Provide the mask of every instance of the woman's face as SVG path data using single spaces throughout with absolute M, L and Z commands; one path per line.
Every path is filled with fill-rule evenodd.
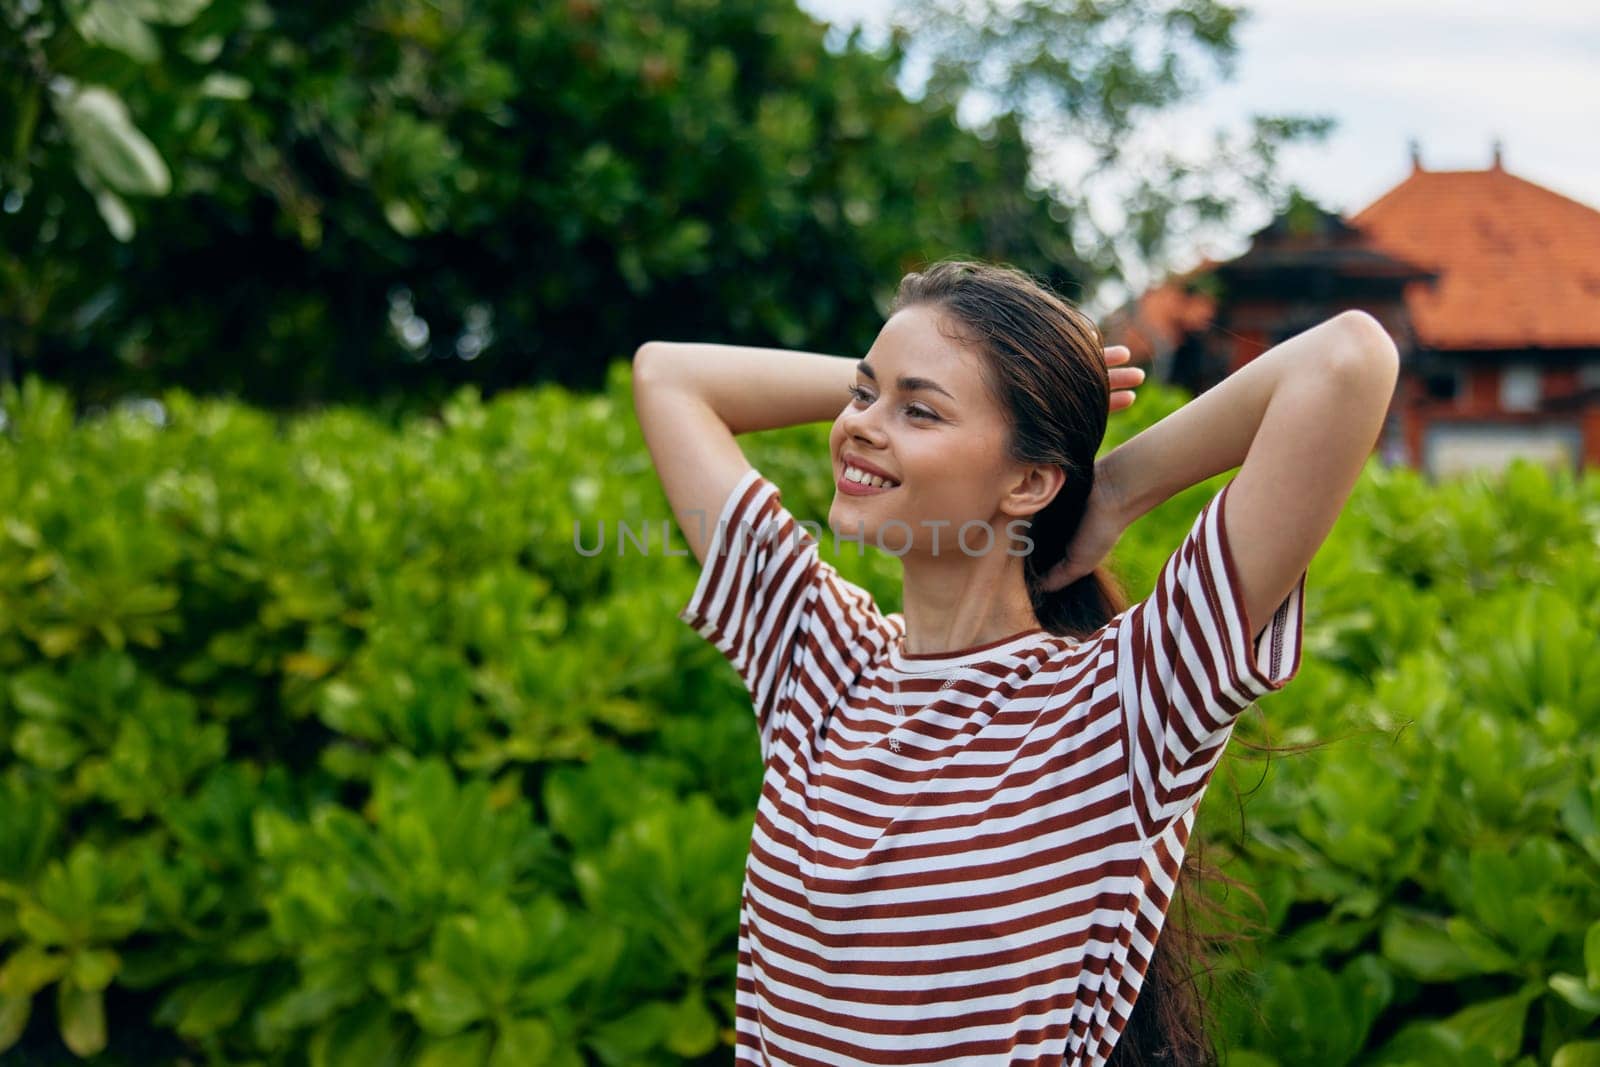
M 1013 515 L 998 512 L 1023 469 L 1004 454 L 1008 430 L 1002 412 L 983 384 L 978 355 L 938 331 L 938 311 L 923 306 L 903 309 L 889 318 L 857 370 L 855 390 L 832 425 L 829 441 L 836 487 L 828 522 L 842 545 L 858 537 L 895 555 L 971 556 L 1022 548 L 1019 529 L 1006 528 Z M 848 457 L 856 458 L 895 481 L 891 488 L 874 488 L 846 480 Z M 958 542 L 964 522 L 972 524 Z

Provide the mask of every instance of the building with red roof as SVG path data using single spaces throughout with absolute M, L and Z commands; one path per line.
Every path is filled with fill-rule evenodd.
M 1366 309 L 1383 323 L 1402 353 L 1401 375 L 1380 447 L 1386 460 L 1414 465 L 1433 475 L 1501 466 L 1515 456 L 1569 469 L 1600 464 L 1600 211 L 1507 172 L 1497 144 L 1490 168 L 1473 171 L 1428 171 L 1413 144 L 1411 174 L 1348 220 L 1297 197 L 1266 227 L 1253 235 L 1247 252 L 1227 262 L 1209 261 L 1152 289 L 1110 315 L 1100 324 L 1109 344 L 1126 343 L 1155 380 L 1171 381 L 1199 393 L 1277 343 L 1346 308 Z

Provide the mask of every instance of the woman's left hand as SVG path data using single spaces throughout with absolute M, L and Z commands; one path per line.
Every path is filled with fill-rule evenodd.
M 1096 462 L 1096 477 L 1087 500 L 1085 513 L 1076 532 L 1066 547 L 1063 557 L 1048 570 L 1041 581 L 1041 588 L 1047 592 L 1058 590 L 1090 573 L 1105 559 L 1129 524 L 1116 486 L 1105 472 L 1103 459 Z
M 1109 412 L 1114 413 L 1133 405 L 1135 398 L 1134 389 L 1144 381 L 1145 373 L 1142 368 L 1121 366 L 1131 361 L 1131 351 L 1126 345 L 1107 346 L 1103 351 L 1110 381 L 1110 392 Z
M 1114 486 L 1099 473 L 1101 469 L 1097 461 L 1097 476 L 1086 505 L 1086 512 L 1074 537 L 1067 547 L 1064 557 L 1050 568 L 1041 583 L 1045 591 L 1055 591 L 1091 572 L 1109 553 L 1127 526 Z M 1131 361 L 1131 351 L 1127 346 L 1117 345 L 1103 349 L 1111 387 L 1109 411 L 1113 413 L 1131 406 L 1135 398 L 1134 390 L 1146 377 L 1141 368 L 1121 366 Z

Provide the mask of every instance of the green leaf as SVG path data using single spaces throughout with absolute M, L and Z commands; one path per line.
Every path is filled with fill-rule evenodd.
M 1481 971 L 1489 973 L 1506 973 L 1516 970 L 1516 959 L 1481 932 L 1470 922 L 1458 915 L 1447 920 L 1445 925 L 1451 939 Z
M 1575 783 L 1562 805 L 1561 818 L 1563 825 L 1571 836 L 1596 862 L 1600 864 L 1600 783 Z
M 17 996 L 0 992 L 0 1053 L 14 1045 L 21 1038 L 31 1014 L 31 996 Z
M 358 1002 L 365 992 L 353 965 L 344 960 L 336 959 L 320 964 L 302 965 L 301 985 L 259 1010 L 258 1025 L 271 1032 L 281 1034 L 325 1021 L 337 1011 Z
M 63 945 L 72 940 L 72 933 L 66 924 L 44 909 L 31 901 L 24 901 L 16 914 L 16 925 L 21 926 L 22 932 L 41 944 L 50 945 Z
M 1558 1048 L 1552 1058 L 1551 1067 L 1600 1067 L 1600 1041 L 1584 1041 L 1569 1043 Z
M 418 968 L 419 986 L 406 996 L 403 1003 L 424 1030 L 433 1035 L 449 1035 L 489 1016 L 490 1008 L 477 988 L 468 980 L 454 970 L 436 960 L 426 960 Z
M 78 987 L 87 991 L 103 990 L 120 969 L 121 961 L 117 953 L 108 949 L 83 949 L 73 955 L 70 970 L 71 979 Z
M 490 1052 L 493 1036 L 491 1029 L 481 1027 L 448 1036 L 424 1036 L 411 1067 L 482 1067 Z
M 252 84 L 244 78 L 219 71 L 212 71 L 202 82 L 200 88 L 201 95 L 216 99 L 240 101 L 249 99 L 252 93 Z
M 1425 916 L 1407 916 L 1394 913 L 1384 925 L 1381 934 L 1381 951 L 1384 957 L 1401 970 L 1420 980 L 1432 982 L 1449 981 L 1482 971 L 1477 961 L 1450 936 L 1443 920 Z
M 146 21 L 170 25 L 183 25 L 191 22 L 210 5 L 211 0 L 123 0 L 128 3 L 137 15 Z
M 1600 992 L 1600 921 L 1596 921 L 1588 929 L 1585 937 L 1584 950 L 1584 957 L 1588 984 L 1591 990 Z
M 64 726 L 51 722 L 30 721 L 22 724 L 16 731 L 13 743 L 16 753 L 33 765 L 47 771 L 58 772 L 70 767 L 82 758 L 86 750 L 83 742 Z
M 98 183 L 91 184 L 84 182 L 94 199 L 98 213 L 115 239 L 124 243 L 130 241 L 136 232 L 136 225 L 131 211 L 124 200 L 118 194 Z
M 1583 1012 L 1593 1014 L 1600 1013 L 1600 991 L 1591 990 L 1584 980 L 1570 973 L 1558 972 L 1550 976 L 1548 981 L 1551 988 L 1571 1005 Z
M 72 710 L 70 693 L 62 681 L 53 672 L 40 667 L 17 672 L 11 679 L 9 687 L 11 699 L 19 711 L 31 718 L 52 721 L 65 721 L 70 717 Z
M 57 987 L 57 1009 L 62 1040 L 73 1053 L 80 1057 L 88 1057 L 104 1050 L 107 1038 L 102 990 L 91 991 L 79 990 L 69 982 L 62 982 Z
M 1373 1067 L 1495 1067 L 1497 1061 L 1483 1046 L 1467 1043 L 1458 1033 L 1435 1021 L 1419 1021 L 1404 1025 L 1396 1035 L 1381 1048 L 1372 1060 Z
M 86 40 L 123 53 L 141 63 L 153 63 L 162 57 L 158 39 L 132 7 L 123 0 L 91 0 L 86 4 L 81 0 L 75 0 L 66 5 L 78 33 Z
M 385 218 L 396 232 L 407 237 L 417 236 L 423 229 L 423 221 L 409 202 L 398 199 L 390 199 L 383 204 L 383 213 Z
M 184 1037 L 202 1038 L 226 1028 L 238 1020 L 259 986 L 259 977 L 255 972 L 245 971 L 231 975 L 212 975 L 183 984 L 168 994 L 157 1014 L 159 1021 L 172 1026 Z
M 1538 959 L 1557 932 L 1543 909 L 1553 888 L 1559 881 L 1563 865 L 1563 852 L 1553 839 L 1530 835 L 1519 842 L 1514 850 L 1474 849 L 1470 857 L 1471 895 L 1477 926 L 1496 935 L 1496 946 L 1510 946 L 1523 959 Z M 1512 962 L 1503 969 L 1513 969 L 1518 956 L 1506 951 L 1504 957 Z
M 360 1064 L 364 1067 L 398 1067 L 403 1061 L 405 1035 L 397 1020 L 382 1003 L 367 1000 L 325 1024 L 314 1033 L 308 1046 L 311 1067 L 343 1067 L 348 1064 Z
M 64 975 L 69 968 L 69 958 L 64 954 L 50 952 L 38 944 L 26 944 L 11 955 L 0 969 L 0 995 L 27 998 Z
M 548 1021 L 538 1018 L 526 1018 L 513 1021 L 499 1028 L 494 1048 L 488 1062 L 488 1067 L 522 1067 L 527 1064 L 549 1063 L 557 1047 L 556 1036 Z
M 693 989 L 676 1007 L 672 1015 L 666 1041 L 668 1049 L 679 1056 L 691 1059 L 705 1055 L 715 1048 L 718 1040 L 717 1022 L 699 989 Z
M 171 189 L 170 172 L 156 148 L 133 123 L 122 99 L 106 87 L 91 85 L 70 93 L 58 106 L 67 132 L 81 159 L 95 175 L 116 191 L 132 195 L 165 196 Z
M 641 1060 L 647 1053 L 663 1044 L 675 1018 L 674 1005 L 663 1001 L 647 1001 L 619 1017 L 593 1028 L 586 1040 L 606 1064 L 617 1065 Z
M 1279 1061 L 1263 1053 L 1250 1050 L 1227 1050 L 1221 1060 L 1221 1067 L 1280 1067 Z
M 1510 1060 L 1521 1050 L 1528 1005 L 1538 994 L 1539 986 L 1531 985 L 1516 993 L 1470 1005 L 1443 1021 L 1442 1025 L 1462 1038 L 1466 1043 L 1481 1045 L 1502 1062 Z

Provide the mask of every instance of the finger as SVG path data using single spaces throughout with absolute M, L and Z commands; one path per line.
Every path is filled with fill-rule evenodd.
M 1110 388 L 1114 390 L 1135 388 L 1143 382 L 1146 376 L 1143 368 L 1131 367 L 1114 369 L 1109 372 Z
M 1108 411 L 1114 413 L 1124 410 L 1133 405 L 1136 394 L 1130 391 L 1122 390 L 1111 393 Z
M 1131 349 L 1127 346 L 1117 345 L 1106 347 L 1103 351 L 1106 366 L 1114 366 L 1131 361 Z

